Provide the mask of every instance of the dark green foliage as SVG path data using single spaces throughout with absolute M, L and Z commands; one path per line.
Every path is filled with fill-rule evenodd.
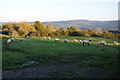
M 7 31 L 2 31 L 2 34 L 9 35 L 10 31 L 6 30 Z
M 82 36 L 82 34 L 78 31 L 74 31 L 76 32 L 69 32 L 69 36 Z
M 19 27 L 14 27 L 13 26 L 14 30 L 18 31 Z

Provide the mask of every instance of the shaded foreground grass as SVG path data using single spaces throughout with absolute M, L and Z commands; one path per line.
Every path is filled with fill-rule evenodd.
M 34 60 L 35 61 L 39 62 L 36 64 L 28 65 L 30 66 L 48 64 L 53 64 L 68 63 L 77 65 L 82 66 L 86 66 L 99 67 L 103 68 L 107 71 L 106 73 L 110 76 L 117 76 L 118 72 L 119 72 L 118 63 L 118 46 L 104 46 L 100 45 L 100 46 L 94 44 L 90 44 L 90 46 L 82 46 L 82 44 L 80 43 L 72 43 L 55 42 L 51 40 L 43 40 L 43 38 L 32 38 L 28 39 L 25 41 L 20 41 L 16 37 L 15 42 L 11 43 L 13 44 L 7 45 L 5 44 L 5 40 L 7 40 L 3 38 L 3 44 L 2 46 L 3 52 L 2 56 L 3 60 L 3 69 L 7 69 L 18 68 L 27 67 L 21 65 L 24 64 Z M 97 38 L 91 37 L 89 38 L 95 41 L 93 42 L 96 42 L 100 40 L 104 40 L 104 39 L 110 43 L 111 43 L 116 40 L 112 39 L 102 38 Z M 80 39 L 87 39 L 90 37 L 83 37 L 81 38 L 77 37 L 67 37 L 67 39 L 71 39 L 71 40 L 75 38 Z M 58 38 L 62 39 L 64 38 L 60 37 Z

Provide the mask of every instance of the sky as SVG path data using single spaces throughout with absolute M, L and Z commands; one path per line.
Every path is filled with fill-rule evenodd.
M 72 20 L 78 19 L 81 20 L 81 19 L 94 20 L 104 21 L 111 20 L 117 20 L 118 18 L 118 1 L 120 0 L 0 0 L 0 22 L 26 22 L 42 21 L 40 22 L 49 21 L 55 21 Z

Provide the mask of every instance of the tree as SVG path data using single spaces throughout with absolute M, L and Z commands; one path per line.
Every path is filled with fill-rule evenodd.
M 104 30 L 102 35 L 103 37 L 114 38 L 116 36 L 111 32 L 106 31 L 108 30 Z
M 95 32 L 101 33 L 102 31 L 102 29 L 101 28 L 97 28 L 96 27 Z
M 95 32 L 90 36 L 95 37 L 100 37 L 101 35 L 101 33 L 97 32 Z
M 54 32 L 55 30 L 53 26 L 51 25 L 47 25 L 46 28 L 45 32 L 49 33 L 47 34 Z
M 36 31 L 37 29 L 40 33 L 41 32 L 45 31 L 45 27 L 44 26 L 40 21 L 36 21 L 34 24 Z
M 28 23 L 22 22 L 18 22 L 20 23 L 17 23 L 14 25 L 14 29 L 23 37 L 24 37 L 30 32 L 36 32 L 35 28 L 30 24 Z
M 68 28 L 66 29 L 68 29 L 68 33 L 70 34 L 67 35 L 72 36 L 77 36 L 81 33 L 78 32 L 81 31 L 81 30 L 72 26 Z
M 108 31 L 106 30 L 104 30 L 102 36 L 104 37 L 108 37 Z
M 81 31 L 79 29 L 72 26 L 68 28 L 67 28 L 69 32 L 77 31 Z
M 43 24 L 39 21 L 36 21 L 34 24 L 35 29 L 38 31 L 41 36 L 43 36 L 45 33 L 45 28 Z
M 14 29 L 12 25 L 11 24 L 7 24 L 6 27 L 7 29 L 8 27 L 9 36 L 14 37 L 19 37 L 19 35 L 17 31 L 15 30 Z
M 19 30 L 18 32 L 20 36 L 24 37 L 25 33 L 23 30 Z

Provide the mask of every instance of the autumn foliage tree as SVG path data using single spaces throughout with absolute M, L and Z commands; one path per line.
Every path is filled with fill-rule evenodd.
M 4 26 L 8 29 L 6 30 L 10 33 L 8 35 L 12 37 L 19 37 L 19 35 L 17 31 L 15 30 L 14 29 L 12 25 L 11 24 L 8 24 Z
M 46 32 L 49 34 L 55 31 L 54 27 L 51 25 L 47 25 L 45 31 Z
M 43 36 L 47 33 L 45 33 L 45 28 L 43 24 L 39 21 L 36 21 L 34 24 L 34 26 L 37 31 L 37 35 L 39 36 Z

